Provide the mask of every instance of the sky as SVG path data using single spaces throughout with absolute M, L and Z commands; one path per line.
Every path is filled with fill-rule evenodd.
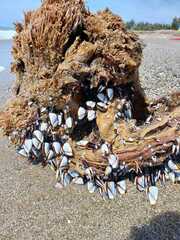
M 180 16 L 180 0 L 86 0 L 87 5 L 91 11 L 96 11 L 108 7 L 114 12 L 119 15 L 126 21 L 133 19 L 136 21 L 154 22 L 165 23 L 171 23 L 173 16 Z M 37 8 L 41 4 L 41 0 L 2 0 L 0 7 L 0 26 L 9 27 L 13 25 L 13 22 L 19 21 L 23 19 L 23 11 L 25 11 Z

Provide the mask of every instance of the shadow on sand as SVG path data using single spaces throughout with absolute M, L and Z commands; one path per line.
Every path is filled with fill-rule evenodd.
M 129 236 L 128 240 L 180 240 L 180 213 L 174 212 L 167 212 L 163 214 L 153 218 L 150 223 L 151 224 L 144 225 L 141 227 L 133 227 L 131 230 L 130 236 Z

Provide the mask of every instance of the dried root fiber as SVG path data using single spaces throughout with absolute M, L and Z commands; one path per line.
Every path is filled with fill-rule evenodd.
M 146 191 L 151 204 L 155 204 L 158 196 L 157 182 L 164 184 L 166 180 L 170 179 L 174 182 L 180 182 L 180 93 L 176 93 L 169 97 L 160 99 L 155 102 L 148 102 L 141 87 L 138 76 L 138 69 L 141 62 L 142 50 L 138 37 L 133 33 L 127 31 L 120 17 L 114 15 L 108 10 L 93 14 L 86 9 L 83 0 L 45 0 L 39 9 L 25 14 L 24 22 L 16 24 L 17 35 L 14 39 L 12 52 L 14 59 L 12 70 L 16 75 L 16 81 L 14 87 L 14 95 L 7 105 L 6 109 L 0 113 L 0 124 L 5 133 L 17 147 L 17 152 L 35 164 L 42 163 L 44 167 L 48 164 L 56 173 L 57 183 L 57 189 L 66 186 L 71 182 L 79 184 L 86 184 L 90 193 L 97 191 L 105 198 L 113 199 L 117 193 L 125 194 L 127 190 L 126 183 L 127 178 L 134 183 L 139 191 Z

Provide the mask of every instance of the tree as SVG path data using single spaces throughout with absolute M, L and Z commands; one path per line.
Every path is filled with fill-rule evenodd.
M 127 29 L 133 29 L 135 25 L 135 21 L 133 19 L 128 22 L 126 24 Z
M 176 17 L 174 17 L 172 23 L 172 29 L 177 30 L 179 29 L 180 23 L 180 17 L 179 19 Z
M 152 31 L 159 30 L 172 29 L 172 24 L 155 23 L 143 22 L 137 22 L 137 23 L 133 20 L 130 21 L 126 23 L 126 27 L 131 30 L 144 31 Z M 180 25 L 180 18 L 176 18 L 175 22 L 177 22 L 175 27 L 173 28 L 178 29 Z

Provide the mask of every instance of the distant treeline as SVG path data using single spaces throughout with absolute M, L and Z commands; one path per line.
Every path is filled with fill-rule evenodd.
M 144 31 L 162 30 L 176 30 L 180 29 L 180 18 L 175 17 L 175 19 L 174 17 L 171 24 L 149 23 L 147 22 L 139 22 L 137 23 L 133 20 L 129 21 L 126 23 L 126 27 L 131 30 Z
M 8 27 L 0 26 L 0 30 L 14 30 L 13 27 Z

